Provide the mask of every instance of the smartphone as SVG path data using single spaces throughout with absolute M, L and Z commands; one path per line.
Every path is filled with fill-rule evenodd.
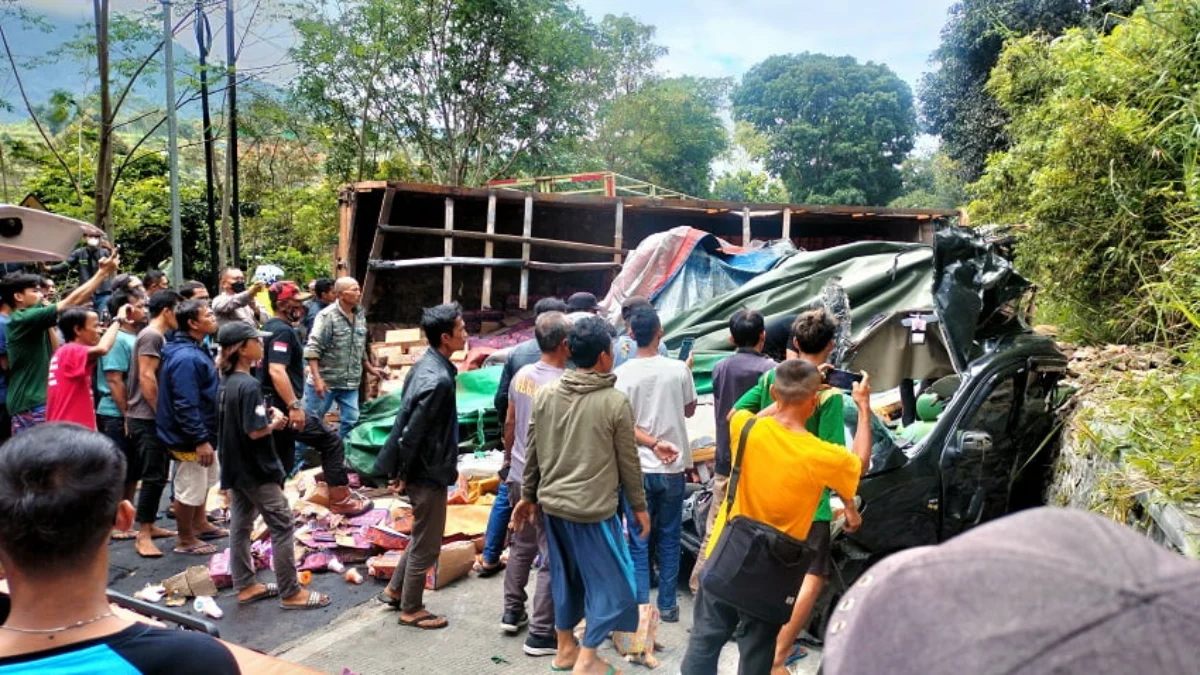
M 693 348 L 695 340 L 694 338 L 686 338 L 682 341 L 678 357 L 682 361 L 686 361 L 689 357 Z
M 844 370 L 836 369 L 826 370 L 825 380 L 827 384 L 833 387 L 847 391 L 852 391 L 852 383 L 860 382 L 863 378 L 862 374 Z

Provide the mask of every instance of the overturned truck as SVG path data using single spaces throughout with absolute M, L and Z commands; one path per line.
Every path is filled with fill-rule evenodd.
M 484 189 L 392 182 L 363 182 L 344 187 L 340 194 L 339 240 L 336 255 L 339 276 L 351 275 L 362 284 L 369 321 L 378 323 L 415 324 L 423 307 L 456 300 L 469 312 L 517 312 L 529 308 L 540 297 L 589 291 L 603 298 L 630 253 L 646 238 L 684 225 L 714 235 L 731 244 L 748 247 L 752 241 L 788 240 L 800 250 L 817 250 L 868 240 L 931 243 L 935 227 L 957 218 L 955 211 L 785 204 L 763 204 L 701 200 L 527 192 L 500 188 Z

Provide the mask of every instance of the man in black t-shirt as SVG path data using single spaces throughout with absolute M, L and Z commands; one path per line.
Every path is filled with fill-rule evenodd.
M 207 634 L 154 628 L 116 616 L 105 595 L 109 566 L 108 538 L 112 530 L 129 530 L 135 517 L 132 504 L 121 500 L 126 469 L 126 458 L 106 436 L 72 424 L 50 423 L 28 430 L 6 443 L 0 453 L 0 561 L 8 577 L 13 606 L 0 629 L 0 675 L 47 673 L 129 673 L 187 675 L 239 673 L 238 665 L 229 650 Z
M 279 409 L 266 406 L 258 379 L 250 374 L 251 367 L 262 359 L 264 350 L 261 339 L 269 335 L 241 321 L 231 321 L 219 330 L 217 340 L 222 350 L 220 370 L 223 377 L 218 410 L 221 465 L 220 486 L 229 492 L 231 500 L 230 569 L 240 604 L 278 596 L 283 609 L 312 609 L 327 606 L 331 600 L 322 594 L 302 589 L 296 570 L 294 550 L 294 517 L 282 488 L 285 474 L 274 448 L 272 434 L 287 425 L 288 419 Z M 256 519 L 261 514 L 270 534 L 276 583 L 263 584 L 258 581 L 251 553 L 251 533 Z
M 356 516 L 372 508 L 372 502 L 357 496 L 350 490 L 344 464 L 343 439 L 317 416 L 305 412 L 300 395 L 304 390 L 304 371 L 303 346 L 297 337 L 296 326 L 306 316 L 302 302 L 306 296 L 292 281 L 277 281 L 269 287 L 268 292 L 275 314 L 262 328 L 269 335 L 266 345 L 266 367 L 261 368 L 262 386 L 268 405 L 288 412 L 288 425 L 274 434 L 276 450 L 286 472 L 290 473 L 296 461 L 296 442 L 312 447 L 320 454 L 326 487 L 318 484 L 318 494 L 328 493 L 328 508 L 335 514 Z
M 792 328 L 798 314 L 790 313 L 768 320 L 765 329 L 766 336 L 763 347 L 762 353 L 776 361 L 781 362 L 789 359 L 789 351 L 795 352 L 794 339 Z M 794 353 L 790 358 L 794 358 L 799 355 Z

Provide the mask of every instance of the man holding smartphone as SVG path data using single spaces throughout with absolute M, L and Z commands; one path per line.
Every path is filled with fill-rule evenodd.
M 617 377 L 616 388 L 629 398 L 634 416 L 636 437 L 652 531 L 656 532 L 656 549 L 658 564 L 658 607 L 662 621 L 678 622 L 679 613 L 676 597 L 679 570 L 681 526 L 685 479 L 684 472 L 692 467 L 691 451 L 686 429 L 686 419 L 696 413 L 697 395 L 690 370 L 685 362 L 658 355 L 663 332 L 658 313 L 651 307 L 642 307 L 633 312 L 629 321 L 632 334 L 637 344 L 636 356 L 614 371 Z M 639 536 L 633 513 L 629 511 L 627 518 L 630 530 L 629 545 L 634 562 L 638 604 L 648 604 L 651 584 L 650 542 Z

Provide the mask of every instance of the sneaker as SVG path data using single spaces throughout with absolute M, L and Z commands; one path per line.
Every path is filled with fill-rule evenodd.
M 527 637 L 524 643 L 523 648 L 524 653 L 530 656 L 536 657 L 545 656 L 552 656 L 557 654 L 557 639 L 555 635 L 540 636 L 530 633 Z
M 679 608 L 678 606 L 668 609 L 660 609 L 659 611 L 660 621 L 667 623 L 675 623 L 679 622 Z
M 528 615 L 524 610 L 518 611 L 509 610 L 504 612 L 501 622 L 501 626 L 504 631 L 511 634 L 515 634 L 528 623 Z

